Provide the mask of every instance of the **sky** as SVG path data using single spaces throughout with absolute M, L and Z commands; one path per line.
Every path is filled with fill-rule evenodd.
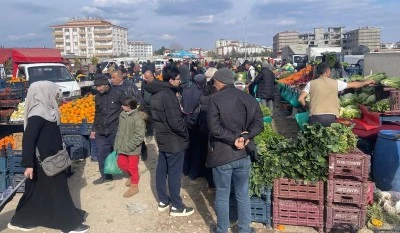
M 54 47 L 52 40 L 52 31 L 49 26 L 65 23 L 73 17 L 98 17 L 127 28 L 129 40 L 144 41 L 153 44 L 153 50 L 166 46 L 179 45 L 186 49 L 197 47 L 205 49 L 214 49 L 216 39 L 248 40 L 246 42 L 267 46 L 272 46 L 272 39 L 275 34 L 282 31 L 291 30 L 302 32 L 312 32 L 315 27 L 324 27 L 327 31 L 328 26 L 344 26 L 346 31 L 366 26 L 381 27 L 381 42 L 400 42 L 400 19 L 399 15 L 400 0 L 334 0 L 330 1 L 322 0 L 67 0 L 0 0 L 1 9 L 0 18 L 0 46 L 9 47 Z

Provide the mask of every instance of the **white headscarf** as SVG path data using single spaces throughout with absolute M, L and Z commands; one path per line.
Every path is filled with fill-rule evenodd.
M 59 92 L 59 86 L 54 83 L 50 81 L 38 81 L 31 84 L 28 90 L 27 96 L 25 102 L 24 128 L 26 128 L 27 122 L 29 117 L 34 116 L 39 116 L 51 122 L 57 122 L 58 126 L 60 123 L 60 114 L 57 101 L 57 96 Z

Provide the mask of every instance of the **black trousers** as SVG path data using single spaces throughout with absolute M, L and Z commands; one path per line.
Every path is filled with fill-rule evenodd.
M 323 114 L 319 115 L 314 115 L 310 116 L 309 120 L 309 124 L 311 125 L 317 123 L 318 123 L 325 127 L 329 127 L 331 124 L 336 122 L 336 116 L 332 114 Z

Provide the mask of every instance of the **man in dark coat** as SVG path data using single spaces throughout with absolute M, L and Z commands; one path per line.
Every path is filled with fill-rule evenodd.
M 269 63 L 262 65 L 262 69 L 261 71 L 256 77 L 253 83 L 251 83 L 258 87 L 257 88 L 257 89 L 255 97 L 260 98 L 263 105 L 270 108 L 271 114 L 273 114 L 273 107 L 274 95 L 275 77 L 274 73 L 270 70 L 269 65 Z M 253 86 L 252 84 L 251 87 Z
M 119 71 L 113 71 L 111 74 L 111 84 L 117 89 L 121 91 L 127 96 L 134 97 L 140 104 L 141 105 L 143 104 L 143 100 L 140 92 L 137 86 L 136 85 L 131 83 L 123 77 L 122 71 L 118 70 Z
M 112 180 L 112 176 L 104 174 L 104 162 L 108 155 L 113 151 L 113 147 L 117 131 L 119 119 L 119 116 L 122 110 L 121 106 L 121 101 L 124 97 L 124 93 L 111 85 L 105 76 L 100 76 L 95 79 L 94 84 L 98 92 L 95 98 L 95 117 L 90 138 L 95 140 L 98 153 L 98 160 L 101 177 L 92 183 L 96 185 Z
M 185 62 L 179 61 L 177 62 L 177 66 L 179 70 L 181 76 L 182 88 L 184 89 L 190 85 L 191 80 L 190 75 L 190 71 L 189 66 L 185 60 Z
M 214 180 L 216 191 L 215 203 L 217 219 L 217 232 L 228 232 L 229 224 L 229 199 L 232 183 L 237 202 L 238 212 L 238 224 L 239 232 L 250 232 L 251 214 L 250 200 L 248 192 L 251 161 L 246 150 L 247 144 L 257 135 L 263 130 L 263 123 L 261 110 L 257 101 L 251 96 L 234 87 L 234 78 L 232 72 L 226 68 L 222 68 L 215 73 L 213 78 L 218 92 L 210 97 L 210 102 L 208 106 L 208 121 L 210 136 L 209 152 L 207 159 L 206 166 L 212 167 Z
M 181 182 L 181 177 L 183 166 L 185 150 L 188 148 L 189 140 L 189 136 L 188 131 L 184 123 L 179 103 L 176 94 L 179 89 L 180 81 L 180 74 L 178 68 L 174 67 L 166 67 L 163 71 L 163 82 L 153 82 L 145 85 L 145 90 L 152 93 L 150 107 L 155 129 L 156 139 L 159 149 L 159 155 L 156 173 L 156 186 L 159 200 L 158 209 L 160 212 L 169 209 L 170 201 L 172 205 L 170 212 L 170 216 L 187 216 L 193 214 L 194 210 L 190 207 L 184 205 L 180 196 Z M 166 187 L 166 180 L 168 176 L 169 196 L 168 198 Z

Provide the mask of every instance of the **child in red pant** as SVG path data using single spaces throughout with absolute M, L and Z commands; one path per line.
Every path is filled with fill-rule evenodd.
M 129 174 L 130 178 L 126 183 L 129 188 L 122 196 L 126 198 L 131 197 L 139 192 L 138 186 L 139 180 L 139 172 L 138 167 L 141 151 L 141 146 L 145 136 L 147 114 L 139 110 L 137 100 L 132 97 L 126 97 L 122 102 L 122 111 L 119 118 L 119 124 L 114 147 L 118 154 L 117 164 L 121 170 Z

